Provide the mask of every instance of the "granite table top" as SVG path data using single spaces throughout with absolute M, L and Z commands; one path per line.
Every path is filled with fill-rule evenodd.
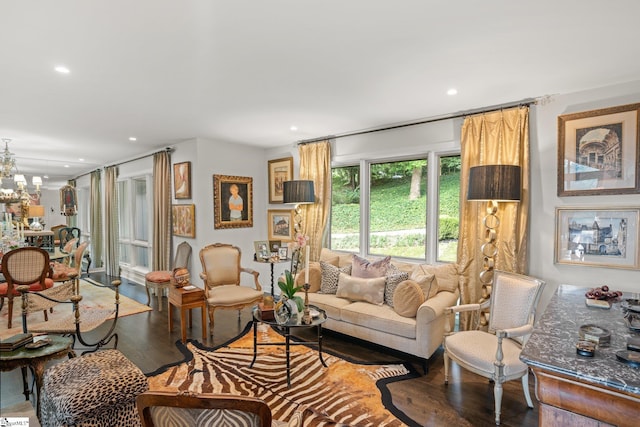
M 585 292 L 589 289 L 568 285 L 560 285 L 543 314 L 536 320 L 532 334 L 521 352 L 520 359 L 530 366 L 544 369 L 594 384 L 607 386 L 628 393 L 640 395 L 640 368 L 636 368 L 618 360 L 615 353 L 620 350 L 625 350 L 628 337 L 640 337 L 640 333 L 631 330 L 624 321 L 624 315 L 620 302 L 613 302 L 611 309 L 605 309 L 585 306 Z M 580 326 L 589 324 L 596 325 L 611 331 L 611 341 L 608 347 L 598 347 L 593 357 L 580 356 L 576 352 L 576 343 L 580 340 L 579 333 Z M 630 293 L 625 293 L 621 300 L 632 297 Z

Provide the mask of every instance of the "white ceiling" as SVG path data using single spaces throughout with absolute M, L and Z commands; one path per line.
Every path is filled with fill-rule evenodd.
M 640 3 L 636 0 L 549 0 L 527 1 L 499 0 L 395 0 L 112 0 L 108 1 L 58 0 L 21 1 L 0 0 L 0 138 L 11 138 L 10 150 L 16 154 L 20 173 L 49 175 L 49 185 L 104 165 L 136 157 L 196 137 L 268 147 L 286 145 L 295 141 L 420 119 L 547 95 L 570 92 L 640 79 Z M 52 70 L 59 64 L 72 70 L 65 76 Z M 454 86 L 460 92 L 454 97 L 445 92 Z

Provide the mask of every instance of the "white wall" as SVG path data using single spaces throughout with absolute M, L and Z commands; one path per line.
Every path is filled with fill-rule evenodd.
M 191 160 L 192 176 L 192 199 L 173 200 L 173 204 L 195 204 L 196 238 L 174 237 L 174 251 L 179 242 L 186 241 L 194 248 L 190 270 L 193 283 L 202 288 L 202 281 L 198 278 L 202 268 L 199 259 L 199 250 L 204 246 L 215 243 L 230 243 L 240 247 L 242 254 L 242 266 L 260 271 L 260 281 L 266 291 L 270 285 L 270 274 L 268 265 L 253 262 L 254 247 L 252 243 L 256 240 L 266 240 L 267 233 L 266 208 L 268 199 L 267 188 L 267 159 L 264 148 L 229 143 L 198 138 L 184 142 L 176 146 L 172 158 L 172 164 Z M 229 229 L 214 229 L 213 174 L 240 176 L 253 178 L 253 227 Z M 242 274 L 242 285 L 253 286 L 252 275 Z
M 557 197 L 557 117 L 560 115 L 640 102 L 640 80 L 630 83 L 551 97 L 548 103 L 532 108 L 530 124 L 531 146 L 531 201 L 529 257 L 529 273 L 546 281 L 547 283 L 540 305 L 544 307 L 560 283 L 588 287 L 593 287 L 607 284 L 614 290 L 640 292 L 640 271 L 609 268 L 587 267 L 554 263 L 555 211 L 556 207 L 587 207 L 608 208 L 626 206 L 640 207 L 640 195 L 583 196 Z

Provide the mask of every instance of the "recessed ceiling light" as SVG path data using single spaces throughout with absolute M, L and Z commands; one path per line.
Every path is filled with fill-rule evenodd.
M 129 137 L 129 140 L 131 141 L 135 141 L 138 139 L 135 137 Z
M 68 164 L 63 166 L 66 168 L 69 168 L 70 166 Z
M 457 94 L 458 93 L 457 89 L 453 88 L 452 88 L 447 91 L 448 96 L 449 95 L 452 96 Z
M 57 66 L 53 69 L 58 72 L 63 74 L 67 74 L 71 72 L 70 71 L 67 67 L 63 66 Z
M 48 179 L 50 177 L 47 175 L 43 175 L 44 180 L 45 179 Z
M 80 162 L 84 162 L 86 160 L 84 158 L 80 158 L 78 159 Z
M 294 132 L 298 130 L 298 127 L 294 125 L 293 124 L 290 128 L 291 131 Z

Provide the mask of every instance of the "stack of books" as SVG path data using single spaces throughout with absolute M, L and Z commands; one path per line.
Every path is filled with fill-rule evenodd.
M 33 342 L 33 335 L 30 333 L 22 333 L 10 337 L 0 341 L 0 351 L 5 352 L 13 351 L 29 343 Z

